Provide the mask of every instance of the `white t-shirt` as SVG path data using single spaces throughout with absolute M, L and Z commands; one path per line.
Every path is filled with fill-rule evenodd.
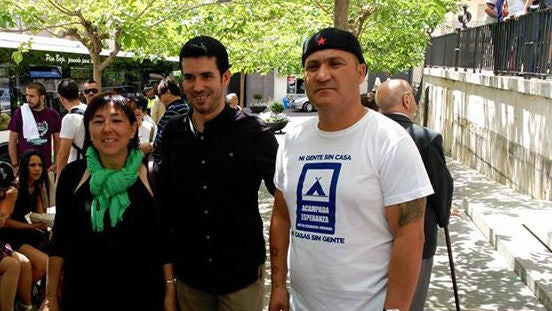
M 325 132 L 317 129 L 318 118 L 310 119 L 287 133 L 278 151 L 275 179 L 276 187 L 282 191 L 289 211 L 291 225 L 290 256 L 289 260 L 292 309 L 301 311 L 348 310 L 382 310 L 386 292 L 388 268 L 392 247 L 393 237 L 385 217 L 385 207 L 433 194 L 433 190 L 419 153 L 412 139 L 402 127 L 392 120 L 374 111 L 369 111 L 363 118 L 349 128 L 335 132 Z
M 525 1 L 523 0 L 508 0 L 508 12 L 509 12 L 508 16 L 509 18 L 513 17 L 516 13 L 523 11 L 525 6 Z
M 142 121 L 138 130 L 139 142 L 139 143 L 152 142 L 155 137 L 156 133 L 156 125 L 154 124 L 152 119 L 148 115 L 148 118 L 144 117 L 143 121 Z M 152 138 L 151 140 L 149 139 Z
M 83 121 L 83 115 L 76 113 L 67 113 L 62 120 L 60 134 L 60 139 L 72 139 L 75 144 L 81 148 L 82 148 L 84 142 L 85 132 Z M 70 152 L 67 162 L 67 164 L 77 159 L 77 151 L 72 145 Z M 86 104 L 81 103 L 71 109 L 78 108 L 86 111 Z

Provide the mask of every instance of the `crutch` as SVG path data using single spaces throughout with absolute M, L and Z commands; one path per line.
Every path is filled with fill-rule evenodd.
M 454 263 L 452 252 L 452 249 L 449 231 L 448 226 L 444 226 L 445 237 L 448 255 L 449 260 L 450 270 L 453 287 L 455 302 L 456 307 L 456 311 L 460 311 L 460 304 L 457 285 L 456 278 Z

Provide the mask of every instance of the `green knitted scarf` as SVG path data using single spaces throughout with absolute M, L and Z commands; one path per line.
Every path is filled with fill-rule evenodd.
M 124 167 L 119 170 L 104 168 L 99 160 L 97 152 L 92 146 L 87 149 L 87 164 L 91 175 L 90 186 L 91 193 L 94 195 L 91 208 L 91 212 L 92 228 L 94 232 L 101 232 L 104 228 L 104 220 L 106 211 L 108 208 L 112 227 L 122 220 L 122 216 L 130 203 L 127 192 L 127 189 L 135 183 L 137 178 L 137 173 L 142 163 L 143 154 L 139 150 L 135 149 L 130 150 Z

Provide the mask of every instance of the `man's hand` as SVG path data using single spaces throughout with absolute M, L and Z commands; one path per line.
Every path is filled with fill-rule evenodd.
M 287 288 L 284 286 L 280 286 L 272 289 L 269 304 L 269 311 L 288 311 L 290 310 L 289 303 L 289 294 Z

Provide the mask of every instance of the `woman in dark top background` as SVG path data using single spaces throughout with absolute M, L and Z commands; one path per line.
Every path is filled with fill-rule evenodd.
M 5 223 L 4 228 L 0 229 L 0 238 L 4 241 L 10 244 L 12 248 L 22 254 L 30 261 L 32 273 L 32 285 L 43 279 L 46 274 L 48 256 L 45 252 L 49 244 L 50 230 L 47 224 L 40 222 L 32 223 L 27 219 L 27 215 L 32 212 L 41 214 L 46 213 L 48 206 L 49 181 L 47 174 L 47 169 L 44 164 L 45 162 L 41 152 L 35 149 L 28 149 L 20 155 L 20 164 L 18 182 L 18 193 L 16 201 L 9 218 Z

